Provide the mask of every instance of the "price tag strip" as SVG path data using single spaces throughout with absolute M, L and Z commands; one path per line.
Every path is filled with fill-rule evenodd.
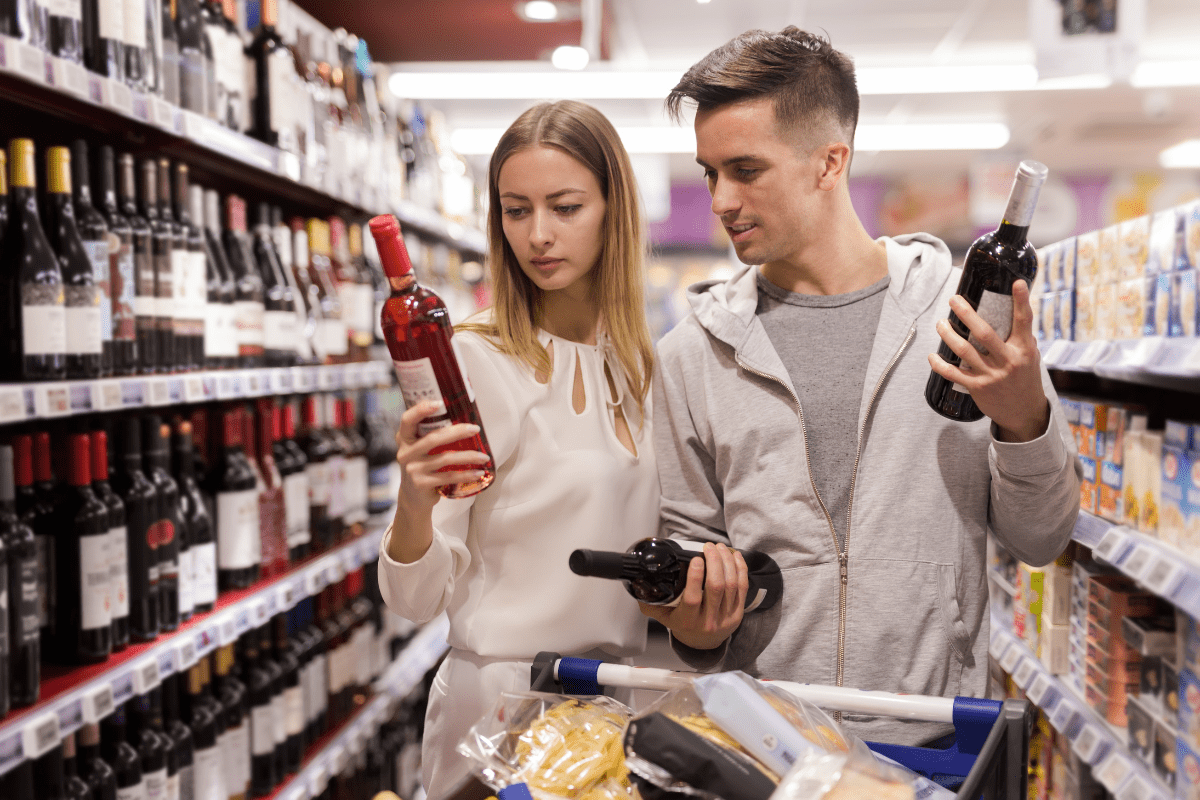
M 1035 668 L 1034 659 L 1027 658 L 1022 661 L 1020 665 L 1013 674 L 1013 679 L 1017 686 L 1023 690 L 1028 687 L 1035 673 Z
M 28 759 L 37 759 L 61 743 L 61 734 L 58 714 L 53 713 L 45 713 L 26 723 L 23 733 L 23 749 L 24 757 Z
M 1014 669 L 1022 658 L 1021 647 L 1014 646 L 1009 648 L 1000 662 L 1001 666 L 1005 672 L 1011 675 L 1014 674 Z
M 1116 800 L 1152 800 L 1157 794 L 1150 783 L 1149 779 L 1139 774 L 1134 774 L 1131 778 L 1116 795 Z
M 1039 672 L 1026 692 L 1027 697 L 1036 705 L 1044 710 L 1052 706 L 1058 695 L 1053 686 L 1053 680 L 1047 673 Z
M 1090 370 L 1104 358 L 1110 346 L 1109 341 L 1097 340 L 1090 343 L 1076 361 L 1074 366 L 1083 370 Z
M 1107 737 L 1103 736 L 1095 726 L 1086 723 L 1072 744 L 1073 751 L 1086 763 L 1090 765 L 1097 763 L 1112 747 L 1112 743 Z
M 1051 717 L 1051 724 L 1053 728 L 1064 735 L 1068 735 L 1070 730 L 1078 728 L 1077 721 L 1079 715 L 1072 703 L 1064 701 L 1060 703 Z
M 0 423 L 20 422 L 26 420 L 26 399 L 23 389 L 12 386 L 0 387 Z
M 1162 597 L 1170 599 L 1175 591 L 1179 588 L 1189 570 L 1182 560 L 1177 557 L 1173 558 L 1168 554 L 1160 553 L 1145 571 L 1141 579 L 1149 589 Z
M 1112 793 L 1116 794 L 1123 784 L 1133 772 L 1133 764 L 1127 757 L 1114 750 L 1094 771 L 1094 775 L 1101 784 Z
M 1153 562 L 1155 553 L 1148 547 L 1139 543 L 1134 545 L 1130 554 L 1123 562 L 1121 566 L 1122 571 L 1137 580 L 1141 580 Z
M 90 724 L 97 723 L 115 710 L 114 694 L 112 683 L 104 683 L 84 694 L 82 707 L 83 713 L 83 721 Z
M 1126 555 L 1130 537 L 1121 529 L 1117 527 L 1111 527 L 1104 535 L 1094 549 L 1094 554 L 1111 564 L 1116 564 Z

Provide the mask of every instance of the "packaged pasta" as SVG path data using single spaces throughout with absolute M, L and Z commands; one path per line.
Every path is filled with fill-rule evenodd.
M 474 762 L 476 774 L 495 791 L 517 783 L 525 783 L 535 798 L 566 798 L 570 800 L 628 800 L 632 797 L 621 740 L 623 730 L 632 713 L 625 705 L 606 697 L 574 697 L 530 692 L 503 694 L 492 711 L 472 727 L 457 749 Z

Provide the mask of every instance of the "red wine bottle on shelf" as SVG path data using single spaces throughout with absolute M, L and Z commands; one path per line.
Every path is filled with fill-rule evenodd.
M 208 666 L 208 657 L 204 656 L 188 669 L 186 674 L 187 684 L 183 716 L 190 727 L 193 745 L 193 777 L 196 800 L 226 800 L 229 796 L 225 789 L 222 759 L 219 737 L 220 733 L 217 716 L 211 704 L 211 697 L 205 697 L 205 672 Z
M 33 435 L 33 456 L 34 494 L 37 499 L 37 510 L 29 519 L 37 543 L 39 595 L 39 619 L 44 652 L 48 651 L 55 641 L 55 624 L 57 620 L 55 609 L 54 575 L 55 571 L 54 543 L 59 531 L 55 508 L 61 499 L 61 485 L 54 475 L 50 433 L 40 430 Z
M 172 740 L 174 747 L 173 757 L 168 764 L 168 786 L 167 799 L 171 800 L 196 797 L 194 774 L 195 745 L 191 728 L 182 720 L 181 711 L 187 668 L 178 668 L 162 679 L 162 701 L 163 733 Z
M 191 325 L 187 304 L 187 275 L 190 264 L 185 230 L 175 220 L 172 206 L 171 165 L 168 159 L 162 158 L 157 161 L 157 195 L 159 224 L 168 232 L 170 244 L 169 259 L 171 274 L 171 327 L 174 349 L 171 354 L 171 371 L 176 372 L 188 370 L 191 347 Z
M 105 144 L 100 151 L 100 174 L 101 208 L 108 230 L 109 284 L 112 309 L 113 343 L 113 372 L 121 377 L 137 373 L 137 332 L 135 307 L 136 299 L 136 277 L 133 244 L 133 230 L 118 206 L 116 174 L 113 149 Z M 132 193 L 132 175 L 129 189 Z
M 160 373 L 174 372 L 177 363 L 174 327 L 176 317 L 174 287 L 174 271 L 172 261 L 173 238 L 171 226 L 160 219 L 158 195 L 158 168 L 155 160 L 149 159 L 142 163 L 141 205 L 140 211 L 150 228 L 153 259 L 155 310 L 155 324 L 158 360 L 156 371 Z
M 345 514 L 346 510 L 345 493 L 347 448 L 349 444 L 340 434 L 340 415 L 335 398 L 331 395 L 317 395 L 322 429 L 321 433 L 330 444 L 332 449 L 328 462 L 328 472 L 330 489 L 329 496 L 330 500 L 328 514 L 331 526 L 331 541 L 335 544 L 343 541 L 346 535 Z
M 678 605 L 687 582 L 687 574 L 691 560 L 698 557 L 703 558 L 703 542 L 658 538 L 648 538 L 635 543 L 624 553 L 577 549 L 570 555 L 569 568 L 577 575 L 621 580 L 634 598 L 649 605 L 670 606 Z M 764 553 L 756 551 L 741 551 L 749 570 L 749 588 L 745 600 L 745 612 L 765 610 L 775 606 L 782 594 L 782 577 L 777 563 Z
M 289 136 L 290 115 L 295 112 L 288 105 L 289 85 L 294 75 L 294 63 L 289 50 L 276 30 L 278 22 L 278 0 L 263 0 L 261 7 L 261 26 L 245 52 L 253 62 L 254 80 L 249 84 L 252 94 L 252 120 L 251 135 L 270 145 L 290 149 L 295 146 L 294 136 Z
M 156 414 L 143 416 L 142 444 L 143 448 L 143 471 L 156 490 L 157 502 L 152 530 L 157 552 L 159 599 L 159 622 L 161 630 L 171 631 L 177 628 L 181 620 L 181 584 L 184 580 L 182 566 L 186 556 L 186 532 L 179 517 L 179 489 L 168 470 L 168 455 L 169 429 Z M 186 587 L 190 602 L 190 585 Z
M 364 524 L 368 517 L 368 502 L 369 468 L 367 458 L 367 442 L 357 428 L 354 400 L 347 398 L 340 401 L 342 409 L 342 432 L 348 443 L 348 450 L 346 470 L 347 476 L 346 485 L 349 495 L 347 502 L 347 524 L 354 527 L 352 536 L 362 532 Z
M 284 669 L 275 657 L 273 644 L 272 627 L 269 622 L 251 631 L 251 635 L 257 634 L 261 663 L 268 672 L 271 680 L 272 734 L 274 744 L 272 756 L 273 769 L 277 784 L 286 776 L 286 747 L 287 743 L 286 726 L 286 711 L 284 695 Z
M 263 318 L 264 313 L 263 280 L 256 267 L 247 239 L 246 216 L 246 205 L 243 199 L 231 194 L 226 200 L 227 226 L 223 234 L 226 254 L 230 264 L 235 282 L 235 307 L 240 367 L 262 367 L 264 354 L 264 341 Z
M 245 798 L 249 788 L 251 772 L 251 725 L 250 706 L 247 685 L 232 672 L 235 658 L 234 645 L 230 643 L 219 648 L 215 653 L 216 679 L 216 694 L 221 706 L 226 729 L 222 744 L 225 767 L 225 786 L 229 798 Z
M 32 438 L 24 434 L 14 437 L 12 462 L 16 504 L 12 508 L 17 520 L 9 521 L 4 513 L 8 553 L 9 628 L 10 632 L 10 697 L 12 706 L 27 706 L 37 702 L 40 690 L 41 632 L 44 585 L 44 573 L 40 571 L 39 546 L 33 523 L 48 518 L 48 510 L 44 515 L 33 491 Z M 8 507 L 0 496 L 0 506 Z M 4 462 L 0 455 L 0 468 Z
M 283 485 L 289 561 L 297 562 L 306 557 L 311 536 L 310 526 L 309 486 L 305 468 L 308 461 L 294 440 L 295 436 L 294 412 L 291 402 L 287 402 L 281 407 L 275 407 L 272 414 L 276 440 L 273 445 L 273 451 Z
M 84 0 L 83 37 L 84 63 L 90 71 L 121 83 L 124 79 L 124 0 Z
M 253 251 L 263 283 L 264 315 L 263 319 L 264 363 L 268 366 L 293 366 L 296 362 L 296 317 L 295 300 L 290 286 L 283 276 L 283 269 L 276 252 L 270 226 L 270 215 L 268 203 L 262 202 L 255 205 L 255 223 L 253 237 Z
M 182 260 L 183 275 L 180 285 L 180 295 L 186 338 L 184 353 L 186 370 L 197 370 L 203 368 L 206 310 L 206 277 L 207 265 L 204 237 L 192 212 L 190 199 L 189 170 L 186 164 L 176 163 L 174 170 L 174 191 L 175 219 L 185 244 L 185 254 Z
M 221 453 L 209 475 L 208 490 L 216 499 L 217 527 L 218 585 L 221 590 L 246 588 L 257 580 L 259 575 L 258 557 L 261 547 L 259 539 L 259 515 L 256 477 L 244 451 L 240 408 L 231 408 L 224 413 L 222 423 L 223 432 Z
M 167 761 L 175 744 L 162 732 L 161 689 L 160 683 L 131 699 L 130 724 L 127 741 L 137 749 L 147 798 L 166 798 L 168 772 Z
M 437 405 L 434 413 L 419 425 L 419 434 L 424 435 L 436 429 L 459 423 L 479 425 L 479 434 L 435 449 L 433 453 L 455 450 L 476 451 L 491 455 L 470 384 L 452 343 L 452 329 L 447 308 L 438 296 L 417 284 L 396 217 L 386 215 L 372 218 L 370 225 L 392 291 L 381 314 L 384 336 L 392 358 L 406 406 L 410 407 L 424 400 L 434 401 Z M 483 490 L 495 480 L 494 464 L 489 460 L 484 465 L 452 468 L 482 471 L 479 479 L 441 487 L 440 494 L 451 498 L 468 497 Z
M 239 352 L 239 334 L 237 326 L 236 295 L 237 291 L 234 272 L 227 258 L 221 239 L 220 197 L 215 190 L 207 189 L 204 193 L 204 224 L 209 260 L 208 292 L 210 317 L 209 326 L 218 330 L 218 337 L 209 353 L 209 368 L 232 368 L 238 366 Z M 214 309 L 214 302 L 220 304 Z
M 0 600 L 4 601 L 0 609 L 0 720 L 6 715 L 11 708 L 10 687 L 9 641 L 8 586 L 8 540 L 7 531 L 9 520 L 3 519 L 6 515 L 4 509 L 0 507 L 0 582 Z M 14 497 L 11 470 L 11 449 L 6 453 L 0 453 L 0 458 L 8 458 L 7 476 L 0 475 L 0 484 L 7 480 L 8 495 Z M 0 506 L 4 503 L 5 489 L 0 485 Z M 15 522 L 15 512 L 11 518 Z M 0 465 L 0 471 L 6 469 Z
M 273 400 L 263 399 L 258 402 L 258 422 L 257 435 L 254 439 L 254 458 L 264 482 L 265 490 L 260 496 L 260 528 L 262 540 L 261 566 L 264 577 L 273 577 L 282 574 L 288 570 L 289 552 L 287 537 L 286 502 L 282 476 L 274 456 L 275 430 L 273 423 Z M 244 417 L 248 420 L 252 417 L 248 414 Z
M 121 213 L 130 225 L 131 233 L 134 285 L 133 310 L 135 318 L 137 369 L 138 374 L 152 374 L 158 371 L 160 362 L 159 307 L 157 298 L 156 279 L 157 271 L 154 244 L 154 232 L 148 220 L 139 213 L 136 192 L 136 168 L 133 156 L 124 153 L 120 158 L 120 191 Z
M 333 446 L 323 434 L 319 421 L 319 400 L 317 396 L 307 396 L 303 402 L 303 415 L 304 429 L 301 442 L 307 460 L 306 473 L 309 488 L 310 522 L 312 540 L 310 552 L 324 552 L 333 545 L 333 526 L 330 517 L 330 460 L 333 454 Z
M 243 665 L 243 679 L 246 683 L 250 710 L 251 744 L 251 768 L 250 797 L 264 797 L 270 794 L 280 777 L 276 772 L 274 726 L 274 714 L 272 704 L 272 676 L 261 658 L 257 630 L 250 630 L 239 641 L 239 663 Z
M 121 456 L 118 469 L 112 477 L 113 487 L 125 504 L 128 548 L 129 600 L 129 621 L 131 640 L 146 643 L 156 638 L 160 630 L 159 574 L 157 548 L 158 494 L 155 487 L 142 470 L 143 461 L 141 423 L 136 417 L 129 417 L 121 422 Z
M 1013 310 L 1012 285 L 1019 278 L 1031 286 L 1037 270 L 1036 251 L 1026 238 L 1041 188 L 1048 176 L 1048 169 L 1040 163 L 1026 160 L 1019 165 L 1004 216 L 998 229 L 977 239 L 968 250 L 957 291 L 995 331 L 1002 340 L 1007 340 L 1011 330 Z M 980 420 L 983 415 L 966 388 L 931 371 L 925 391 L 926 402 L 937 413 L 952 420 L 966 422 Z M 948 320 L 954 331 L 982 351 L 982 346 L 952 311 Z M 962 360 L 942 341 L 938 349 L 939 356 L 952 366 L 960 366 Z
M 124 81 L 134 91 L 145 92 L 150 84 L 148 72 L 151 67 L 148 50 L 147 5 L 154 0 L 122 0 L 122 25 L 124 33 L 122 41 L 124 48 Z
M 118 800 L 144 800 L 146 793 L 139 752 L 128 740 L 129 729 L 127 715 L 129 702 L 116 705 L 114 712 L 100 722 L 100 743 L 102 759 L 111 766 L 116 775 L 117 791 Z
M 84 246 L 76 223 L 71 188 L 70 151 L 64 147 L 52 147 L 47 150 L 47 165 L 46 232 L 58 257 L 64 286 L 67 350 L 66 362 L 68 379 L 91 379 L 100 377 L 103 346 L 101 289 L 96 285 L 92 263 Z
M 310 219 L 307 224 L 309 233 L 308 262 L 310 280 L 317 288 L 317 298 L 320 306 L 321 326 L 317 335 L 323 363 L 345 363 L 348 352 L 348 338 L 346 322 L 331 269 L 330 229 L 328 223 L 317 219 Z
M 195 613 L 211 612 L 217 597 L 216 546 L 213 522 L 202 493 L 195 477 L 195 463 L 192 423 L 185 421 L 178 424 L 173 436 L 174 475 L 179 487 L 181 516 L 188 531 L 193 575 L 192 591 Z
M 73 143 L 71 153 L 71 176 L 74 193 L 74 213 L 77 227 L 84 250 L 92 267 L 93 279 L 100 298 L 101 363 L 100 372 L 102 377 L 112 376 L 114 368 L 114 333 L 113 300 L 110 268 L 108 227 L 103 217 L 93 205 L 87 141 L 80 139 Z
M 79 774 L 87 783 L 91 791 L 93 800 L 117 800 L 118 796 L 117 776 L 113 767 L 101 756 L 101 731 L 99 723 L 84 723 L 77 733 L 78 763 Z
M 180 84 L 181 62 L 178 36 L 175 23 L 176 11 L 176 0 L 161 0 L 160 23 L 159 27 L 161 52 L 161 58 L 158 65 L 159 81 L 157 93 L 174 106 L 180 106 Z M 160 0 L 147 0 L 152 3 L 159 2 Z
M 111 608 L 113 651 L 122 649 L 129 644 L 129 612 L 128 539 L 124 504 L 111 487 L 109 480 L 109 451 L 107 433 L 104 429 L 91 432 L 91 446 L 93 491 L 108 509 L 109 603 Z
M 66 800 L 93 800 L 93 794 L 88 784 L 79 775 L 78 766 L 79 762 L 77 753 L 75 732 L 64 735 L 62 742 L 63 795 Z
M 295 642 L 289 635 L 288 614 L 284 612 L 276 615 L 270 625 L 273 634 L 274 656 L 282 671 L 281 679 L 283 700 L 285 731 L 284 764 L 284 774 L 297 774 L 302 764 L 304 749 L 303 737 L 304 723 L 303 692 L 300 681 L 298 649 Z
M 67 339 L 65 299 L 62 273 L 58 259 L 43 230 L 38 210 L 34 143 L 28 139 L 15 139 L 10 143 L 8 161 L 11 172 L 9 187 L 9 220 L 0 243 L 0 288 L 4 293 L 4 321 L 7 336 L 2 337 L 5 356 L 5 380 L 45 381 L 66 378 Z
M 48 5 L 47 41 L 49 53 L 71 63 L 81 64 L 83 59 L 82 0 L 64 0 Z

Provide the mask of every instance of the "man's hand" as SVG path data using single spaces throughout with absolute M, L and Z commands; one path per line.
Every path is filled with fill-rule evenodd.
M 1013 315 L 1011 333 L 1007 341 L 1002 341 L 992 327 L 980 317 L 962 297 L 957 295 L 950 300 L 951 309 L 983 348 L 982 352 L 954 331 L 947 319 L 939 320 L 937 330 L 942 339 L 961 360 L 961 367 L 952 366 L 935 353 L 929 356 L 930 365 L 937 374 L 966 388 L 981 411 L 997 424 L 1001 441 L 1026 442 L 1038 438 L 1046 431 L 1050 420 L 1050 407 L 1041 383 L 1040 355 L 1032 329 L 1033 315 L 1028 287 L 1023 279 L 1013 283 Z
M 657 620 L 670 630 L 674 638 L 689 647 L 699 650 L 710 650 L 718 647 L 740 626 L 748 588 L 748 568 L 741 554 L 726 546 L 708 543 L 704 545 L 704 556 L 692 558 L 689 565 L 686 585 L 679 605 L 673 608 L 639 604 L 644 614 Z

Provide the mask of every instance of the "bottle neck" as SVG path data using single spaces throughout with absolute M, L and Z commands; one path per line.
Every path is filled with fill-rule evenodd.
M 389 286 L 393 295 L 408 294 L 414 291 L 416 287 L 416 280 L 415 276 L 411 271 L 399 277 L 388 276 L 388 280 Z

